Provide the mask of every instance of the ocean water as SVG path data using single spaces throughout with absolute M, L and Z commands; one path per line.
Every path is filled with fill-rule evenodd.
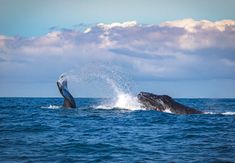
M 189 106 L 208 112 L 207 114 L 199 115 L 177 115 L 142 109 L 135 105 L 128 106 L 130 101 L 124 104 L 121 98 L 128 99 L 125 97 L 120 97 L 116 102 L 110 103 L 110 99 L 86 98 L 76 98 L 77 109 L 65 109 L 60 107 L 63 102 L 63 98 L 0 98 L 0 162 L 235 162 L 235 99 L 176 99 L 177 101 Z

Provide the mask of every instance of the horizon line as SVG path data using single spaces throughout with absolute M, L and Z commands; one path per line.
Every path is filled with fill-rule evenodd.
M 174 99 L 235 99 L 235 97 L 171 97 Z M 47 96 L 49 97 L 45 96 L 0 96 L 0 98 L 59 98 L 63 99 L 63 97 L 55 96 Z M 95 98 L 99 99 L 98 98 L 104 99 L 106 99 L 104 98 L 109 99 L 113 97 L 87 97 L 83 96 L 85 97 L 79 96 L 81 97 L 73 97 L 76 99 L 81 99 L 86 98 L 97 99 Z

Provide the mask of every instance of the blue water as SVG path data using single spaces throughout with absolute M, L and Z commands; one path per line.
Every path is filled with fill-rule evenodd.
M 79 98 L 75 100 L 79 108 L 73 109 L 64 109 L 56 107 L 48 107 L 51 105 L 60 106 L 63 102 L 63 98 L 0 98 L 0 162 L 235 162 L 235 99 L 178 99 L 177 101 L 200 110 L 210 112 L 215 114 L 193 115 L 177 115 L 148 110 L 137 110 L 133 111 L 121 109 L 97 109 L 95 106 L 102 104 L 106 99 L 97 99 Z

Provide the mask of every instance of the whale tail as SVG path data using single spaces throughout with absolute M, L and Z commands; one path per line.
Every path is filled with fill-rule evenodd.
M 69 91 L 67 85 L 67 76 L 64 74 L 62 74 L 57 81 L 57 85 L 59 90 L 61 94 L 64 98 L 64 102 L 63 107 L 70 108 L 76 108 L 76 104 L 74 99 L 70 92 Z

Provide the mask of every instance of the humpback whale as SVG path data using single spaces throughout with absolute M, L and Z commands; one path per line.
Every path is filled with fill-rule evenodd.
M 170 112 L 176 114 L 203 114 L 203 112 L 186 106 L 175 101 L 169 96 L 167 95 L 157 95 L 152 93 L 144 92 L 140 92 L 137 96 L 138 100 L 143 105 L 141 106 L 147 109 L 151 109 L 156 110 L 162 112 Z
M 61 94 L 64 98 L 64 102 L 63 107 L 68 108 L 76 108 L 76 104 L 74 99 L 72 95 L 70 93 L 67 86 L 67 78 L 65 74 L 62 74 L 57 81 L 57 85 L 59 90 Z

